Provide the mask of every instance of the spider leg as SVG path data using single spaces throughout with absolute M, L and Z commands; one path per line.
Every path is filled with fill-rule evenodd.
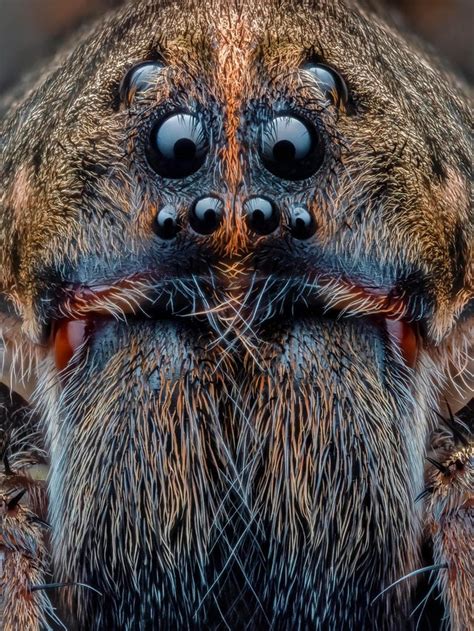
M 465 424 L 453 418 L 446 424 L 448 432 L 441 427 L 434 435 L 432 443 L 433 450 L 429 457 L 426 472 L 426 533 L 431 542 L 434 564 L 445 564 L 446 570 L 436 573 L 436 580 L 450 624 L 451 631 L 463 631 L 474 628 L 474 610 L 472 605 L 474 598 L 474 437 L 473 431 L 472 404 Z M 455 432 L 451 427 L 455 423 Z
M 0 603 L 0 627 L 5 631 L 51 629 L 51 623 L 61 624 L 56 616 L 47 592 L 43 590 L 34 590 L 35 586 L 47 583 L 49 576 L 48 525 L 46 521 L 47 499 L 46 492 L 47 459 L 41 444 L 41 438 L 32 413 L 21 399 L 2 385 L 0 389 Z

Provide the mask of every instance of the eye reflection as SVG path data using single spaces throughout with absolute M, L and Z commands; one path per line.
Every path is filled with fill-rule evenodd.
M 166 205 L 159 210 L 153 222 L 153 229 L 157 235 L 163 239 L 168 240 L 173 239 L 181 229 L 177 211 L 175 207 L 170 205 Z
M 348 99 L 348 91 L 345 82 L 336 70 L 325 64 L 308 63 L 302 68 L 312 74 L 318 84 L 321 91 L 337 106 L 346 106 Z
M 290 223 L 290 230 L 293 237 L 300 240 L 308 239 L 316 232 L 316 224 L 314 218 L 305 205 L 296 205 L 289 210 Z
M 121 103 L 126 106 L 130 106 L 138 92 L 143 92 L 148 89 L 156 83 L 157 78 L 165 66 L 161 62 L 155 61 L 144 61 L 132 67 L 126 74 L 122 80 L 119 89 L 119 95 Z
M 281 115 L 274 118 L 262 127 L 261 146 L 261 156 L 264 166 L 273 174 L 283 179 L 294 180 L 302 180 L 312 175 L 318 170 L 322 163 L 324 155 L 324 149 L 316 129 L 312 123 L 292 115 Z
M 170 115 L 155 125 L 152 130 L 147 148 L 147 157 L 152 168 L 162 177 L 174 179 L 187 177 L 197 171 L 204 164 L 208 148 L 208 142 L 203 126 L 194 114 L 186 113 L 179 113 Z

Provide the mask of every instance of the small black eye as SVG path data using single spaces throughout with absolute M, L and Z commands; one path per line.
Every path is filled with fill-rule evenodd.
M 342 77 L 332 68 L 324 64 L 316 64 L 308 63 L 302 68 L 310 73 L 316 80 L 322 92 L 337 106 L 346 106 L 348 99 L 348 89 Z
M 316 232 L 316 224 L 312 215 L 305 206 L 295 206 L 290 209 L 290 228 L 292 236 L 297 239 L 302 240 L 310 238 Z
M 208 142 L 203 127 L 195 115 L 186 113 L 171 114 L 153 127 L 147 149 L 147 156 L 151 166 L 162 177 L 175 179 L 187 177 L 195 172 L 204 164 L 208 148 Z
M 134 66 L 126 73 L 120 84 L 119 91 L 120 102 L 126 106 L 130 106 L 136 94 L 144 91 L 156 84 L 157 78 L 165 66 L 161 62 L 155 61 L 145 61 Z
M 223 202 L 214 196 L 205 196 L 200 198 L 192 205 L 189 218 L 190 225 L 198 234 L 208 235 L 217 230 L 222 221 L 223 215 Z
M 244 210 L 246 217 L 248 227 L 257 234 L 262 235 L 268 235 L 275 231 L 279 224 L 280 214 L 276 205 L 269 199 L 257 196 L 255 196 L 248 199 L 244 205 Z
M 314 174 L 322 164 L 324 156 L 324 147 L 314 126 L 308 121 L 289 115 L 284 115 L 276 117 L 262 128 L 261 156 L 264 166 L 273 174 L 281 178 L 289 180 L 303 180 Z
M 178 218 L 177 210 L 172 205 L 166 205 L 159 210 L 153 222 L 153 229 L 157 235 L 166 240 L 173 239 L 181 229 Z

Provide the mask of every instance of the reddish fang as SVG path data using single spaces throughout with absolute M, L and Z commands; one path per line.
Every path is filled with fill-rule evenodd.
M 74 320 L 63 320 L 57 323 L 54 335 L 54 349 L 55 363 L 58 370 L 65 369 L 69 362 L 78 348 L 85 343 L 90 334 L 91 323 L 89 319 L 78 319 Z
M 144 298 L 146 275 L 135 275 L 119 281 L 112 285 L 97 285 L 93 287 L 81 286 L 75 289 L 68 309 L 72 315 L 72 319 L 63 319 L 56 324 L 54 338 L 54 351 L 56 366 L 60 371 L 66 367 L 77 349 L 87 341 L 94 329 L 94 319 L 111 315 L 111 308 L 115 305 L 121 314 L 135 314 L 140 307 L 139 300 L 127 296 L 127 292 L 134 289 L 137 282 L 140 286 L 140 292 Z M 343 293 L 330 302 L 332 308 L 343 312 L 369 316 L 385 316 L 386 329 L 392 342 L 397 349 L 406 365 L 411 368 L 415 367 L 418 351 L 418 339 L 413 326 L 402 319 L 405 315 L 406 306 L 401 298 L 390 297 L 386 294 L 348 283 L 340 279 L 338 284 Z M 319 277 L 318 281 L 322 288 L 330 286 L 331 282 Z
M 411 368 L 414 368 L 417 359 L 418 347 L 416 334 L 412 326 L 403 320 L 396 320 L 386 319 L 386 323 L 387 331 L 391 339 L 399 350 L 402 357 L 406 365 Z

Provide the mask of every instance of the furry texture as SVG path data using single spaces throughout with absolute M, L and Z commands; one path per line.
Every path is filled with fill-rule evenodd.
M 434 562 L 445 569 L 437 576 L 452 629 L 470 629 L 474 623 L 474 613 L 472 607 L 461 604 L 472 601 L 474 581 L 474 567 L 472 557 L 474 538 L 473 492 L 474 486 L 474 448 L 471 437 L 465 434 L 465 427 L 454 424 L 451 432 L 437 432 L 433 441 L 434 452 L 429 459 L 427 471 L 427 484 L 425 495 L 429 497 L 426 507 L 426 524 L 427 534 L 433 545 Z M 472 402 L 469 421 L 472 429 Z
M 30 587 L 45 583 L 48 577 L 50 555 L 47 549 L 45 534 L 47 504 L 45 482 L 47 471 L 47 456 L 42 446 L 43 438 L 38 429 L 38 423 L 24 401 L 17 395 L 12 396 L 6 387 L 0 384 L 0 454 L 3 470 L 0 477 L 0 626 L 6 631 L 18 629 L 36 629 L 40 623 L 46 625 L 56 618 L 48 598 L 44 592 L 33 593 Z
M 412 622 L 414 582 L 406 581 L 377 598 L 383 588 L 420 567 L 424 510 L 413 500 L 424 484 L 424 455 L 440 396 L 455 374 L 461 399 L 469 388 L 472 312 L 472 217 L 469 205 L 469 112 L 460 85 L 409 42 L 370 4 L 346 1 L 174 2 L 142 0 L 106 17 L 67 54 L 62 53 L 34 88 L 7 113 L 2 129 L 3 157 L 0 226 L 0 282 L 5 341 L 35 362 L 36 404 L 42 413 L 51 461 L 49 493 L 54 580 L 92 585 L 103 595 L 79 587 L 62 590 L 66 621 L 82 629 L 217 628 L 347 628 L 406 629 Z M 325 145 L 325 161 L 316 176 L 302 182 L 284 182 L 265 171 L 258 158 L 258 129 L 278 111 L 296 111 L 314 122 Z M 206 167 L 185 180 L 164 181 L 147 165 L 145 147 L 152 124 L 165 113 L 183 108 L 197 111 L 211 138 Z M 99 286 L 141 274 L 141 278 L 80 309 L 109 315 L 59 374 L 47 342 L 50 322 L 78 313 L 69 293 L 71 286 Z M 374 319 L 388 309 L 377 294 L 389 294 L 403 303 L 397 316 L 419 323 L 420 347 L 415 367 L 411 369 Z M 247 229 L 241 207 L 250 194 L 271 196 L 281 207 L 283 222 L 276 234 L 258 238 Z M 216 191 L 225 201 L 224 221 L 215 233 L 205 238 L 186 228 L 188 207 L 198 195 Z M 348 104 L 333 104 L 301 65 L 313 58 L 336 68 L 348 85 Z M 148 58 L 165 60 L 158 79 L 122 104 L 118 84 L 130 66 Z M 288 233 L 290 205 L 305 202 L 319 226 L 312 240 L 296 242 Z M 163 242 L 150 229 L 158 208 L 174 204 L 184 227 L 175 241 Z M 469 600 L 447 580 L 441 585 L 455 630 L 468 618 Z M 436 543 L 437 555 L 451 564 L 449 546 Z M 166 303 L 168 318 L 157 317 L 153 306 Z M 361 285 L 374 291 L 371 298 L 356 293 Z M 129 304 L 137 317 L 125 316 Z

